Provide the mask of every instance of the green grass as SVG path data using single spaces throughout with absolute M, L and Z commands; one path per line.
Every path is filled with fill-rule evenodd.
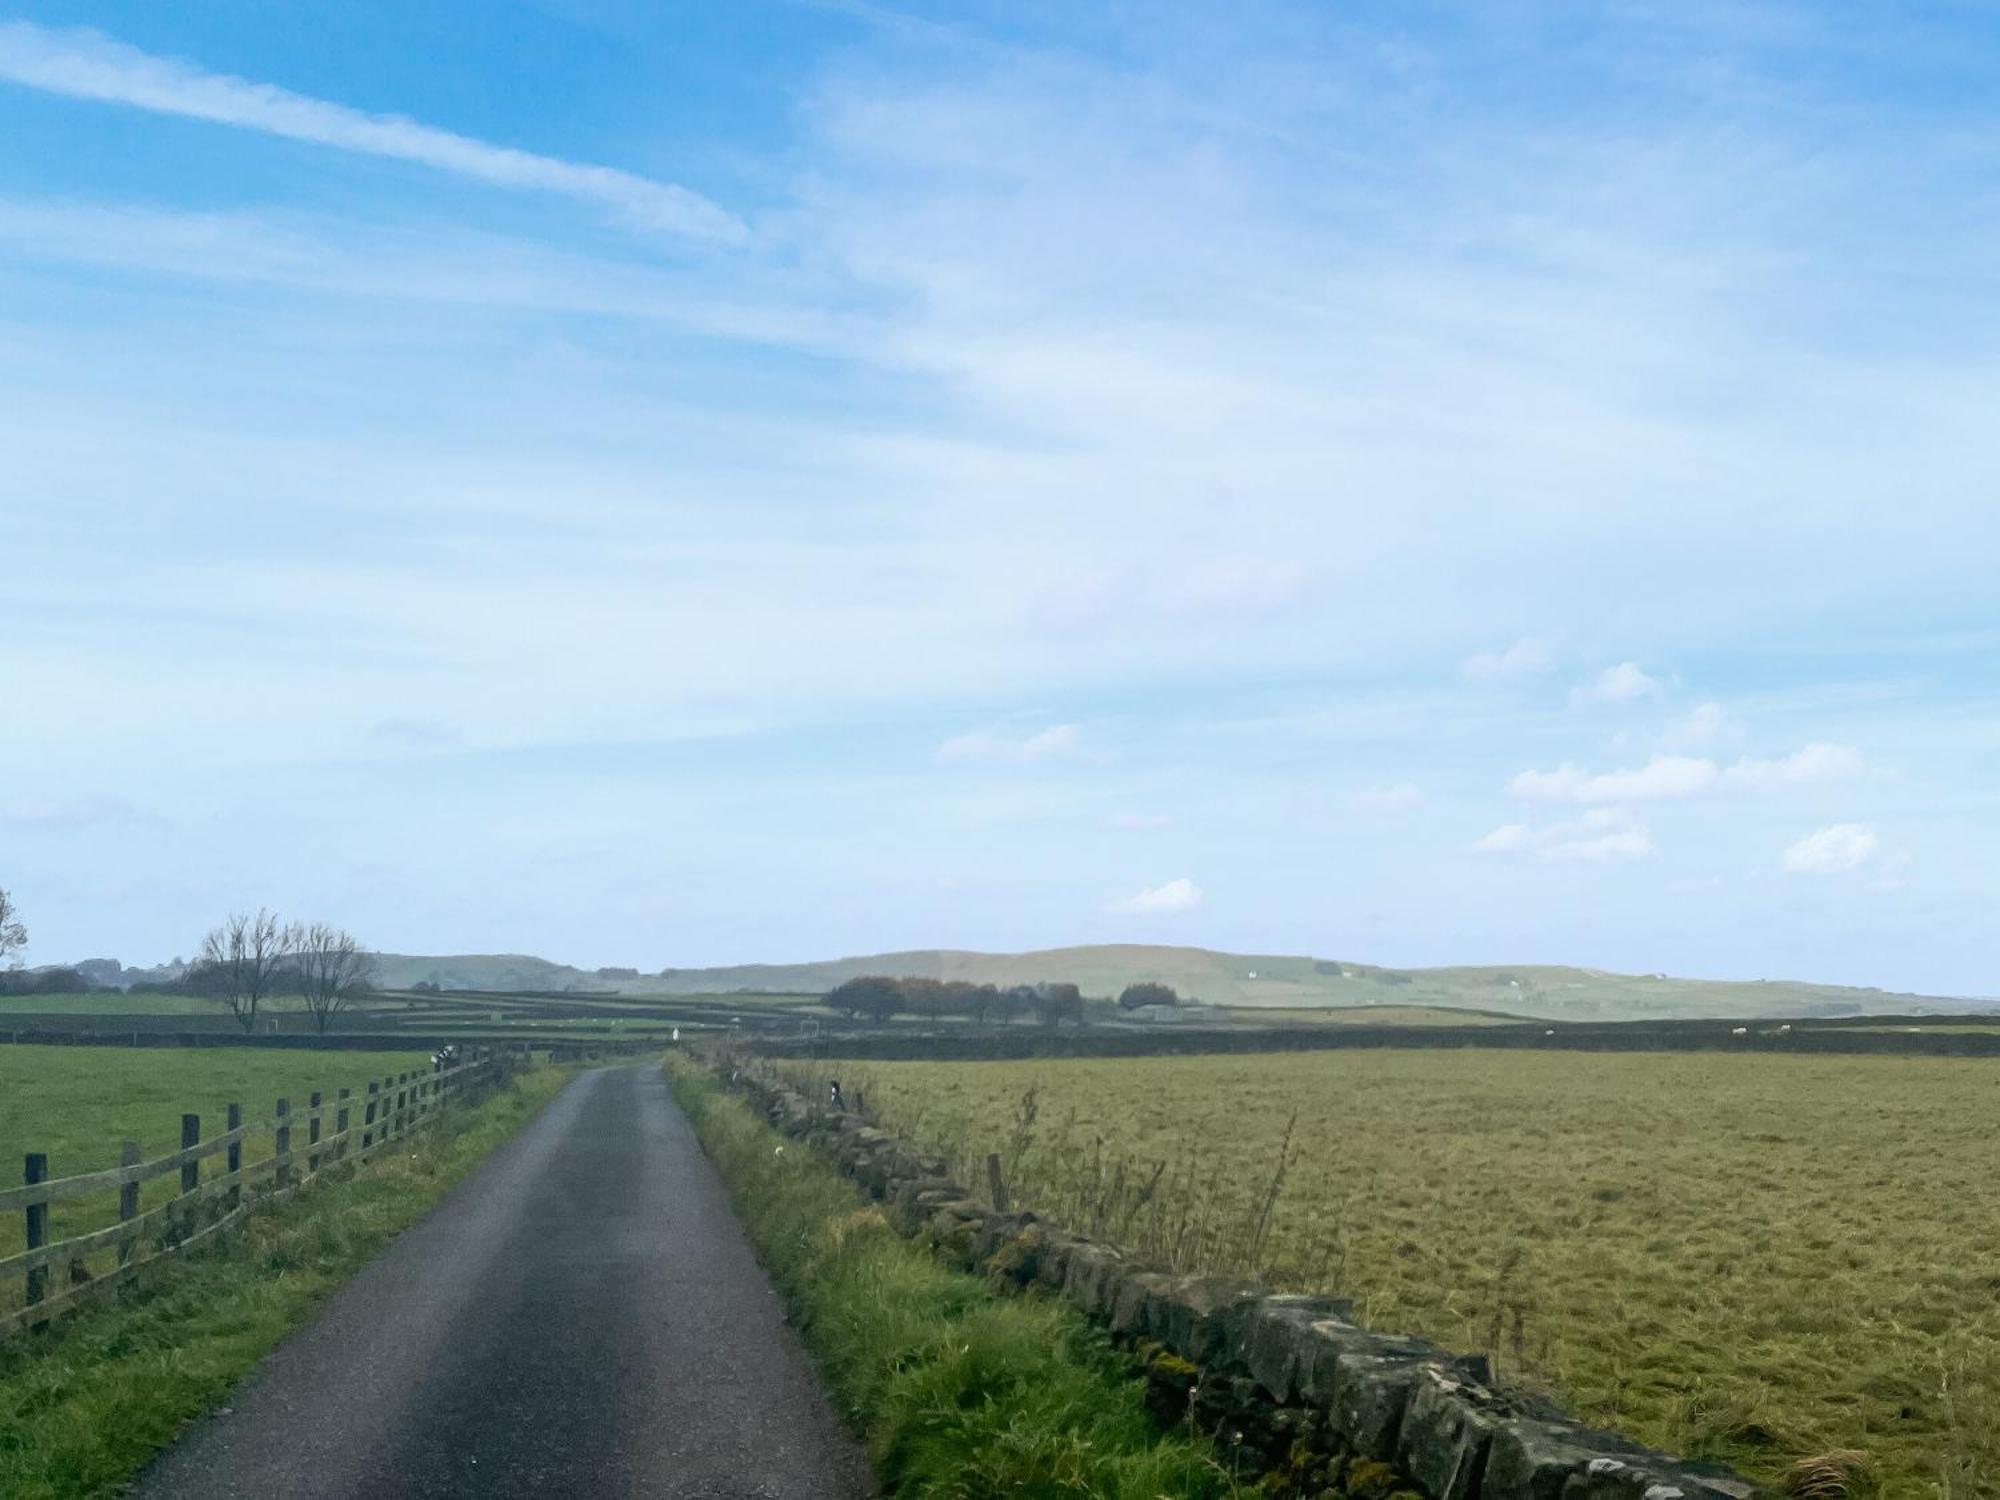
M 1094 1218 L 1136 1247 L 1189 1269 L 1262 1273 L 1283 1287 L 1352 1295 L 1364 1322 L 1494 1354 L 1503 1375 L 1552 1392 L 1580 1416 L 1669 1449 L 1722 1458 L 1767 1481 L 1804 1456 L 1846 1447 L 1873 1455 L 1881 1495 L 1910 1500 L 2000 1495 L 2000 1067 L 1980 1059 L 1369 1050 L 1285 1056 L 842 1065 L 841 1078 L 892 1125 L 953 1157 L 961 1181 L 977 1181 L 986 1151 L 1004 1153 L 1017 1197 L 1083 1229 Z M 1255 1226 L 1291 1123 L 1291 1149 L 1261 1250 Z M 1136 1190 L 1164 1162 L 1159 1192 L 1135 1210 Z M 1023 1096 L 1034 1086 L 1034 1120 L 1023 1124 Z
M 96 992 L 83 994 L 17 995 L 0 996 L 0 1015 L 32 1014 L 37 1015 L 96 1016 L 196 1015 L 226 1017 L 229 1013 L 225 1004 L 196 996 L 117 992 Z M 304 1010 L 303 1002 L 295 997 L 275 997 L 262 1003 L 260 1012 L 290 1014 Z
M 1340 1007 L 1226 1007 L 1227 1019 L 1240 1025 L 1284 1027 L 1358 1025 L 1399 1026 L 1493 1026 L 1518 1022 L 1519 1018 L 1444 1007 L 1373 1005 Z
M 788 1299 L 837 1401 L 867 1441 L 887 1496 L 958 1500 L 1005 1496 L 1204 1497 L 1239 1493 L 1204 1445 L 1159 1432 L 1143 1407 L 1141 1383 L 1126 1371 L 1103 1338 L 1066 1306 L 1042 1298 L 1004 1297 L 977 1278 L 947 1269 L 921 1248 L 900 1237 L 816 1151 L 785 1142 L 702 1069 L 677 1059 L 668 1061 L 668 1079 L 727 1184 L 774 1280 Z
M 424 1212 L 552 1097 L 567 1075 L 547 1068 L 523 1074 L 474 1110 L 461 1112 L 369 1165 L 351 1180 L 317 1188 L 268 1213 L 250 1216 L 241 1230 L 163 1270 L 156 1280 L 122 1294 L 118 1303 L 82 1313 L 48 1334 L 0 1343 L 0 1494 L 11 1500 L 91 1500 L 112 1495 L 187 1422 L 218 1402 L 286 1332 L 310 1316 L 322 1299 Z
M 44 1152 L 52 1178 L 77 1175 L 117 1165 L 122 1140 L 138 1141 L 145 1161 L 179 1149 L 182 1113 L 198 1113 L 205 1138 L 225 1129 L 227 1103 L 241 1102 L 247 1123 L 270 1117 L 280 1096 L 301 1112 L 315 1089 L 332 1101 L 343 1086 L 364 1097 L 368 1080 L 430 1067 L 429 1053 L 316 1051 L 305 1049 L 34 1047 L 0 1047 L 0 1167 L 8 1186 L 20 1181 L 24 1154 Z M 116 1217 L 116 1191 L 50 1205 L 50 1238 L 66 1238 L 111 1223 Z M 25 1242 L 22 1215 L 0 1215 L 0 1257 L 17 1252 Z M 141 1208 L 154 1208 L 177 1192 L 178 1175 L 169 1174 L 144 1185 Z M 271 1155 L 271 1135 L 254 1132 L 243 1148 L 246 1163 Z M 0 1311 L 19 1306 L 21 1282 L 0 1282 Z M 204 1172 L 216 1170 L 220 1157 L 204 1162 Z M 305 1144 L 303 1124 L 297 1130 L 297 1144 Z

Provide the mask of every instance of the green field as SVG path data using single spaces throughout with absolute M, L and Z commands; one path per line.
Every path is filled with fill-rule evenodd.
M 843 1065 L 842 1076 L 896 1127 L 945 1151 L 967 1182 L 989 1149 L 1005 1155 L 1017 1197 L 1182 1268 L 1262 1273 L 1278 1285 L 1352 1295 L 1362 1322 L 1493 1354 L 1503 1377 L 1552 1392 L 1579 1415 L 1675 1451 L 1723 1458 L 1768 1481 L 1801 1458 L 1843 1448 L 1871 1454 L 1877 1494 L 1903 1499 L 2000 1495 L 2000 1064 L 1970 1059 L 1374 1051 L 1285 1056 Z M 1275 1181 L 1276 1199 L 1262 1235 L 1257 1220 Z
M 229 1013 L 223 1003 L 194 996 L 100 991 L 84 994 L 22 995 L 0 996 L 0 1015 L 123 1016 L 156 1015 L 188 1015 L 225 1016 Z M 264 1002 L 263 1009 L 286 1014 L 304 1009 L 301 1002 L 294 997 L 276 997 Z
M 364 1096 L 367 1082 L 394 1073 L 430 1068 L 428 1052 L 324 1052 L 301 1049 L 58 1047 L 0 1046 L 0 1164 L 10 1185 L 19 1181 L 25 1152 L 46 1153 L 51 1177 L 70 1176 L 118 1165 L 121 1141 L 137 1140 L 146 1161 L 179 1149 L 182 1113 L 199 1113 L 205 1138 L 224 1130 L 228 1103 L 241 1102 L 247 1123 L 269 1118 L 280 1096 L 302 1111 L 315 1089 L 332 1101 L 342 1086 Z M 50 1205 L 49 1236 L 58 1240 L 102 1226 L 116 1219 L 116 1194 L 108 1193 Z M 25 1243 L 22 1215 L 0 1215 L 0 1256 L 17 1252 Z M 141 1207 L 155 1207 L 177 1191 L 178 1176 L 169 1174 L 145 1184 Z M 246 1162 L 271 1154 L 270 1135 L 253 1134 L 244 1144 Z M 20 1305 L 21 1282 L 0 1283 L 0 1310 Z M 211 1158 L 203 1170 L 215 1171 L 220 1158 Z
M 1356 1025 L 1403 1026 L 1487 1026 L 1514 1023 L 1520 1018 L 1442 1007 L 1380 1005 L 1356 1007 L 1230 1007 L 1225 1010 L 1226 1017 L 1234 1023 L 1257 1026 L 1331 1026 Z
M 568 1076 L 563 1069 L 539 1068 L 518 1075 L 474 1109 L 450 1112 L 436 1129 L 419 1130 L 395 1150 L 378 1154 L 353 1178 L 336 1180 L 249 1217 L 238 1230 L 193 1252 L 105 1305 L 85 1308 L 49 1333 L 0 1341 L 0 1494 L 11 1500 L 108 1500 L 126 1492 L 131 1476 L 199 1414 L 226 1401 L 230 1390 L 285 1333 L 312 1316 L 320 1302 L 417 1219 L 552 1098 Z M 260 1062 L 280 1055 L 224 1053 L 219 1061 Z M 74 1055 L 104 1058 L 108 1049 L 78 1049 Z M 264 1077 L 259 1086 L 290 1081 Z

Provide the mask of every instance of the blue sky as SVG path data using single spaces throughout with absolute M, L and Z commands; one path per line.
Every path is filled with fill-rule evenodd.
M 30 922 L 33 960 L 184 954 L 233 905 L 330 918 L 388 950 L 515 951 L 648 968 L 916 947 L 1183 942 L 1404 964 L 1549 961 L 1716 976 L 1791 976 L 1990 995 L 2000 819 L 1995 599 L 2000 25 L 1984 7 L 1945 5 L 680 5 L 13 5 L 0 12 L 0 870 Z

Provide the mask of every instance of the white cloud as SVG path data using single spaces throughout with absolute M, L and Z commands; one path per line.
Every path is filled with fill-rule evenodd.
M 1831 825 L 1806 836 L 1790 846 L 1783 854 L 1783 867 L 1794 873 L 1822 875 L 1851 872 L 1872 861 L 1879 849 L 1879 840 L 1873 831 L 1865 825 L 1847 823 Z
M 1722 783 L 1731 788 L 1764 789 L 1821 784 L 1853 779 L 1867 768 L 1861 752 L 1852 748 L 1824 742 L 1815 742 L 1789 756 L 1776 760 L 1742 759 L 1722 773 Z
M 1079 731 L 1074 724 L 1061 724 L 1018 739 L 981 732 L 973 732 L 947 739 L 936 751 L 936 759 L 946 763 L 996 761 L 1026 764 L 1074 752 L 1079 745 Z
M 1404 781 L 1385 787 L 1366 789 L 1357 793 L 1354 800 L 1361 807 L 1387 811 L 1403 810 L 1420 804 L 1423 800 L 1423 792 L 1414 782 Z
M 1184 877 L 1171 880 L 1154 887 L 1143 889 L 1131 896 L 1115 899 L 1107 904 L 1107 911 L 1127 915 L 1155 915 L 1183 912 L 1199 906 L 1205 895 L 1192 880 Z
M 1593 774 L 1567 762 L 1552 771 L 1525 770 L 1510 780 L 1508 789 L 1514 796 L 1528 799 L 1587 803 L 1660 799 L 1687 796 L 1706 791 L 1715 786 L 1720 774 L 1713 760 L 1671 755 L 1656 756 L 1643 767 Z
M 1506 823 L 1473 843 L 1474 852 L 1505 855 L 1528 854 L 1539 860 L 1565 862 L 1602 862 L 1635 860 L 1651 856 L 1656 850 L 1647 826 L 1622 811 L 1611 809 L 1592 809 L 1577 819 L 1539 827 L 1523 823 Z
M 1511 779 L 1507 788 L 1513 796 L 1533 800 L 1596 803 L 1656 800 L 1694 796 L 1717 790 L 1767 791 L 1853 779 L 1867 768 L 1861 753 L 1852 748 L 1818 741 L 1786 757 L 1774 760 L 1744 758 L 1724 768 L 1711 758 L 1659 754 L 1641 767 L 1592 774 L 1567 761 L 1551 771 L 1524 770 Z
M 1156 831 L 1169 827 L 1172 819 L 1162 814 L 1143 814 L 1129 811 L 1115 814 L 1109 821 L 1111 827 L 1123 831 Z
M 749 236 L 740 220 L 694 192 L 614 168 L 572 162 L 491 144 L 394 115 L 376 115 L 151 54 L 86 29 L 52 29 L 25 22 L 0 23 L 0 78 L 68 97 L 112 103 L 261 132 L 348 151 L 410 161 L 499 186 L 550 192 L 599 203 L 638 227 L 710 241 L 741 242 Z
M 1501 650 L 1476 652 L 1461 663 L 1461 673 L 1470 680 L 1483 682 L 1502 681 L 1538 675 L 1553 667 L 1553 651 L 1549 643 L 1542 638 L 1526 637 Z
M 1590 683 L 1572 690 L 1572 701 L 1578 703 L 1624 704 L 1660 694 L 1664 685 L 1657 679 L 1644 672 L 1636 662 L 1627 661 L 1605 669 Z
M 1719 704 L 1709 701 L 1698 705 L 1687 714 L 1669 722 L 1663 735 L 1667 744 L 1674 749 L 1703 749 L 1719 743 L 1740 738 L 1741 729 Z

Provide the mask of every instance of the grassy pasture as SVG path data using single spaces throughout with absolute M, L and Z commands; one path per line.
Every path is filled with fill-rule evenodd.
M 1229 1007 L 1225 1013 L 1230 1020 L 1258 1026 L 1336 1026 L 1345 1025 L 1408 1026 L 1477 1026 L 1518 1024 L 1520 1018 L 1446 1007 L 1377 1005 L 1338 1007 Z
M 1001 1150 L 1021 1200 L 1186 1268 L 1260 1273 L 1280 1285 L 1352 1295 L 1362 1321 L 1492 1353 L 1504 1377 L 1550 1391 L 1579 1415 L 1673 1450 L 1723 1458 L 1774 1482 L 1797 1460 L 1839 1448 L 1865 1451 L 1875 1468 L 1867 1493 L 1904 1500 L 2000 1495 L 2000 1066 L 1977 1059 L 1410 1051 L 1270 1056 L 843 1065 L 840 1074 L 896 1127 L 945 1151 L 967 1182 L 988 1150 Z
M 310 1317 L 320 1302 L 477 1166 L 486 1154 L 534 1116 L 568 1078 L 568 1071 L 542 1067 L 519 1075 L 486 1101 L 410 1138 L 407 1149 L 381 1154 L 350 1180 L 336 1181 L 248 1219 L 238 1231 L 193 1251 L 162 1275 L 125 1292 L 112 1304 L 85 1309 L 49 1334 L 0 1342 L 0 1494 L 11 1500 L 105 1500 L 125 1492 L 130 1477 L 192 1418 L 218 1402 L 286 1332 Z M 275 1054 L 238 1055 L 239 1062 L 269 1061 Z M 351 1055 L 324 1060 L 345 1065 L 364 1061 Z M 75 1049 L 100 1060 L 108 1049 Z
M 0 996 L 0 1016 L 29 1014 L 36 1015 L 110 1016 L 182 1015 L 227 1016 L 227 1008 L 219 1002 L 195 996 L 101 991 L 82 994 L 18 995 Z M 264 1001 L 261 1009 L 276 1013 L 302 1012 L 304 1003 L 295 997 L 271 997 Z
M 51 1177 L 71 1176 L 117 1165 L 122 1140 L 137 1140 L 146 1161 L 179 1149 L 181 1114 L 200 1113 L 205 1139 L 226 1129 L 226 1104 L 240 1101 L 247 1123 L 269 1119 L 280 1096 L 298 1113 L 317 1089 L 331 1102 L 343 1085 L 364 1097 L 368 1080 L 430 1066 L 427 1052 L 320 1052 L 303 1049 L 214 1049 L 0 1046 L 0 1170 L 9 1186 L 20 1182 L 25 1153 L 46 1152 Z M 116 1191 L 50 1204 L 49 1238 L 68 1238 L 116 1221 Z M 22 1214 L 0 1215 L 0 1257 L 23 1249 L 25 1228 Z M 179 1176 L 171 1173 L 143 1185 L 141 1209 L 155 1208 L 177 1192 Z M 269 1133 L 253 1133 L 244 1143 L 245 1164 L 272 1154 Z M 0 1284 L 0 1310 L 18 1307 L 23 1285 L 18 1279 Z M 203 1162 L 204 1177 L 223 1169 L 220 1155 Z M 295 1145 L 305 1144 L 303 1121 L 295 1131 Z

